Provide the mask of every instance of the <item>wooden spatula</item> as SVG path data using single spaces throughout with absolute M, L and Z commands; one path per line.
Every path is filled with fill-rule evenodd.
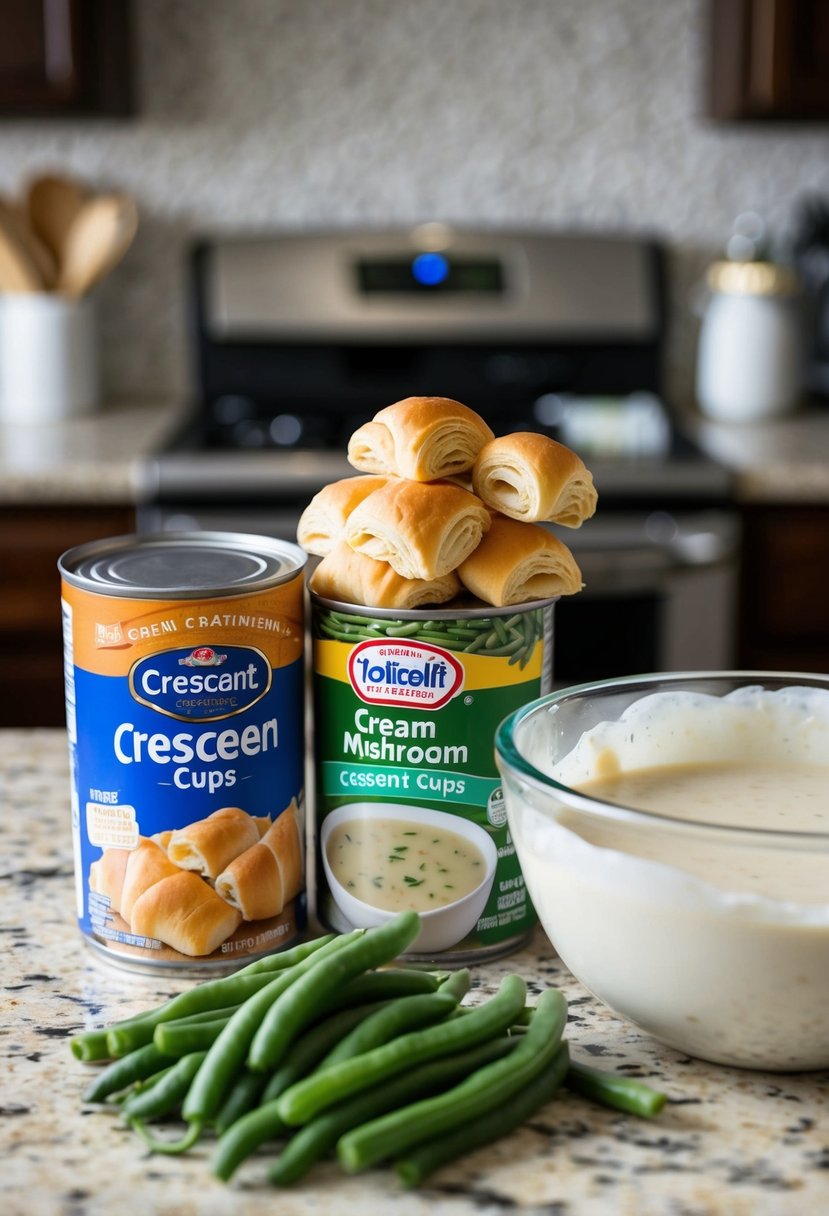
M 58 266 L 62 265 L 67 235 L 72 224 L 86 201 L 88 193 L 78 182 L 60 175 L 41 175 L 29 184 L 26 200 L 26 212 L 30 228 L 49 250 Z
M 24 220 L 10 204 L 0 201 L 0 292 L 37 292 L 46 290 L 55 276 L 54 263 L 48 251 L 43 250 L 44 257 L 40 256 L 36 242 L 32 240 Z
M 58 275 L 57 290 L 67 295 L 78 296 L 85 294 L 119 263 L 134 239 L 138 223 L 137 209 L 132 198 L 123 194 L 104 194 L 88 198 L 69 227 L 63 247 L 63 256 Z

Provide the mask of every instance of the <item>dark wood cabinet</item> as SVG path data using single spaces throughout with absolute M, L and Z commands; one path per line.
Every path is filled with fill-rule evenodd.
M 709 49 L 708 116 L 724 121 L 829 121 L 829 4 L 824 0 L 709 0 Z
M 132 112 L 132 91 L 130 63 L 130 12 L 128 0 L 0 0 L 0 116 L 39 117 L 125 116 Z
M 746 668 L 829 673 L 829 506 L 768 506 L 746 507 L 743 519 L 743 552 L 740 606 L 739 664 Z
M 134 512 L 128 507 L 69 506 L 68 507 L 0 507 L 0 727 L 64 726 L 62 638 L 60 600 L 60 579 L 56 564 L 59 557 L 67 548 L 100 537 L 130 532 L 135 528 Z

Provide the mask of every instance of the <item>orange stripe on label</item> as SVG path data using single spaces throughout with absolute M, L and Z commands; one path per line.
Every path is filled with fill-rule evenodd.
M 62 582 L 62 596 L 73 612 L 74 665 L 92 672 L 105 675 L 126 675 L 137 660 L 165 649 L 222 645 L 255 645 L 267 656 L 273 667 L 285 666 L 302 656 L 304 644 L 303 607 L 303 581 L 301 577 L 254 595 L 204 600 L 137 600 L 91 593 Z

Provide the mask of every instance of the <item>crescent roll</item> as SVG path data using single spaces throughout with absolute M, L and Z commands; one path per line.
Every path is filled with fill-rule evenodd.
M 394 480 L 364 500 L 351 514 L 346 524 L 344 540 L 356 551 L 374 559 L 388 562 L 400 576 L 410 579 L 434 579 L 453 571 L 477 546 L 490 525 L 490 515 L 483 503 L 473 494 L 453 484 L 445 482 L 427 484 L 406 480 Z
M 111 911 L 119 912 L 126 869 L 132 850 L 112 847 L 104 850 L 101 857 L 91 864 L 89 872 L 89 889 L 109 898 Z
M 171 862 L 162 848 L 154 841 L 148 838 L 140 838 L 138 846 L 131 851 L 126 865 L 119 910 L 124 919 L 129 922 L 136 902 L 148 889 L 163 879 L 178 872 L 178 867 Z
M 579 456 L 569 448 L 544 435 L 531 432 L 516 432 L 492 440 L 479 453 L 473 469 L 473 490 L 487 506 L 511 518 L 527 522 L 549 521 L 575 528 L 595 513 L 597 496 L 592 477 Z
M 455 597 L 463 589 L 454 571 L 435 579 L 407 579 L 400 576 L 388 563 L 376 560 L 354 551 L 344 540 L 320 562 L 309 581 L 310 587 L 323 598 L 368 607 L 410 609 L 445 603 Z
M 259 920 L 279 915 L 287 903 L 298 895 L 303 885 L 303 853 L 297 805 L 294 799 L 277 818 L 259 842 L 234 859 L 216 880 L 215 889 L 219 896 L 242 913 L 245 920 Z
M 174 832 L 168 844 L 167 857 L 179 867 L 214 879 L 233 859 L 260 839 L 259 827 L 255 819 L 239 808 L 230 807 L 218 810 L 208 817 Z
M 175 874 L 162 879 L 147 890 L 136 902 L 132 911 L 131 928 L 134 933 L 158 939 L 183 954 L 193 957 L 211 954 L 237 929 L 243 919 L 241 913 L 222 899 L 211 886 L 191 871 L 178 870 Z
M 463 562 L 458 571 L 461 581 L 470 592 L 485 602 L 498 607 L 577 593 L 583 585 L 580 571 L 569 549 L 546 528 L 494 515 L 489 532 L 473 554 Z
M 360 502 L 369 495 L 386 484 L 387 478 L 369 475 L 346 478 L 327 485 L 313 497 L 300 518 L 297 531 L 298 542 L 307 552 L 324 557 L 342 537 L 347 518 Z
M 352 436 L 348 446 L 348 460 L 354 467 L 364 472 L 396 476 L 422 482 L 432 481 L 462 473 L 471 468 L 479 451 L 493 436 L 493 432 L 475 411 L 455 400 L 441 397 L 410 397 L 397 402 L 379 411 L 372 421 L 361 426 Z

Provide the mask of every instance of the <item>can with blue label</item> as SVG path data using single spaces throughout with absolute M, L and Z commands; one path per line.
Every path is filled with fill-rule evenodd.
M 70 756 L 77 913 L 84 938 L 113 961 L 132 967 L 201 972 L 228 969 L 296 942 L 307 926 L 304 812 L 304 553 L 297 546 L 266 537 L 216 532 L 111 537 L 72 549 L 60 558 L 67 725 Z

